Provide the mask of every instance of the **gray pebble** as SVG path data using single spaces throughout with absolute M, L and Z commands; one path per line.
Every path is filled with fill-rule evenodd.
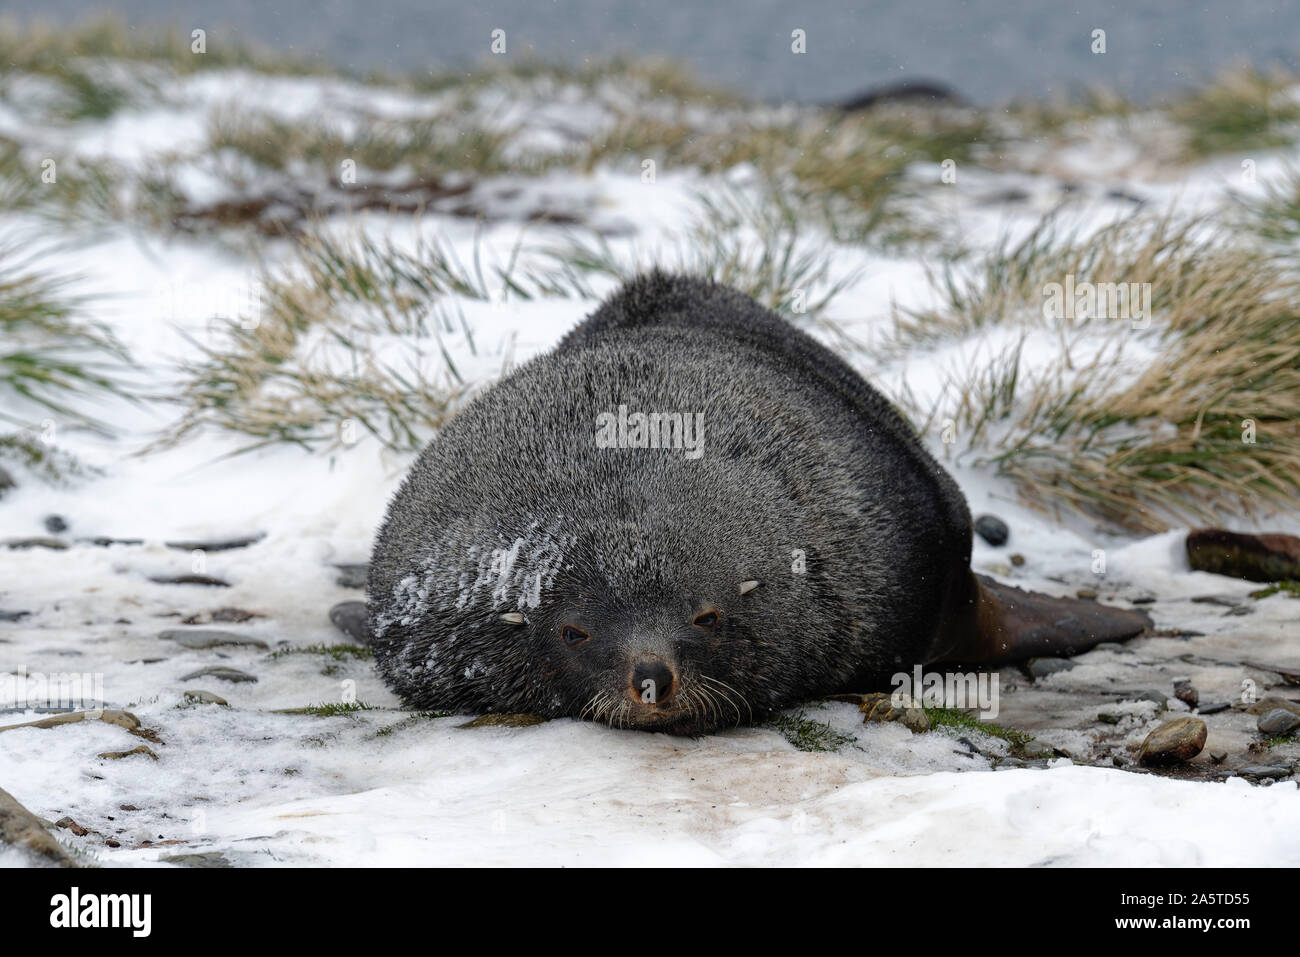
M 220 696 L 205 690 L 196 689 L 184 691 L 184 701 L 191 704 L 213 704 L 226 707 L 230 707 L 228 701 Z
M 55 536 L 68 530 L 68 524 L 62 516 L 53 513 L 52 515 L 46 516 L 43 522 L 46 531 Z
M 1289 768 L 1282 766 L 1255 765 L 1242 768 L 1235 773 L 1239 776 L 1251 780 L 1283 779 L 1290 776 Z
M 329 614 L 330 620 L 344 633 L 359 643 L 364 645 L 369 643 L 369 629 L 365 603 L 358 601 L 349 601 L 337 604 L 330 609 Z
M 365 589 L 368 571 L 368 564 L 338 564 L 334 566 L 339 572 L 335 582 L 341 587 L 350 588 Z
M 216 852 L 207 852 L 176 855 L 160 858 L 163 862 L 185 867 L 204 868 L 230 868 L 234 866 L 224 855 Z
M 4 546 L 13 549 L 47 548 L 53 550 L 66 550 L 68 547 L 67 543 L 60 539 L 46 536 L 32 536 L 34 537 L 10 539 L 3 542 Z
M 1219 701 L 1200 704 L 1197 708 L 1197 713 L 1203 715 L 1208 715 L 1217 713 L 1228 710 L 1230 706 L 1229 702 Z
M 213 587 L 230 587 L 230 582 L 211 576 L 195 574 L 173 576 L 152 576 L 149 581 L 161 584 L 189 584 Z
M 187 551 L 199 550 L 207 552 L 223 551 L 247 547 L 260 541 L 265 537 L 265 533 L 261 532 L 246 536 L 226 539 L 204 540 L 189 540 L 169 541 L 165 543 L 168 548 Z
M 1005 545 L 1009 538 L 1009 528 L 1003 520 L 991 514 L 985 514 L 976 518 L 974 522 L 974 531 L 990 545 L 997 547 Z
M 1040 678 L 1057 673 L 1071 670 L 1076 667 L 1076 663 L 1068 659 L 1048 657 L 1032 658 L 1027 661 L 1026 665 L 1031 675 L 1036 678 Z
M 193 629 L 168 629 L 159 633 L 159 639 L 172 641 L 184 647 L 198 650 L 224 646 L 249 646 L 262 649 L 269 649 L 268 643 L 259 639 L 221 630 L 191 628 Z
M 236 683 L 259 681 L 256 677 L 233 668 L 218 666 L 211 666 L 190 673 L 180 678 L 181 682 L 203 677 L 210 677 Z
M 1259 717 L 1257 722 L 1257 726 L 1260 732 L 1269 736 L 1287 736 L 1300 727 L 1300 716 L 1290 711 L 1278 708 L 1271 710 Z

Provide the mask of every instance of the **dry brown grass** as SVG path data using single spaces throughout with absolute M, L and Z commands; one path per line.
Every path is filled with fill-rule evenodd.
M 976 335 L 993 326 L 1048 331 L 1061 337 L 1058 356 L 1046 365 L 1028 365 L 1017 346 L 985 366 L 956 377 L 937 405 L 923 409 L 905 395 L 901 402 L 931 429 L 951 419 L 964 454 L 1014 480 L 1025 500 L 1043 509 L 1079 511 L 1115 526 L 1156 531 L 1176 522 L 1211 519 L 1225 511 L 1292 506 L 1300 495 L 1300 288 L 1285 270 L 1228 237 L 1208 233 L 1201 223 L 1164 220 L 1131 220 L 1083 240 L 1056 236 L 1048 225 L 1024 243 L 990 256 L 978 281 L 948 285 L 948 308 L 901 318 L 898 334 L 913 345 L 953 336 Z M 1144 332 L 1117 318 L 1044 319 L 1044 284 L 1061 281 L 1068 272 L 1079 282 L 1151 282 L 1152 323 Z M 1145 357 L 1139 368 L 1124 358 L 1136 351 Z M 1254 442 L 1242 441 L 1252 422 Z

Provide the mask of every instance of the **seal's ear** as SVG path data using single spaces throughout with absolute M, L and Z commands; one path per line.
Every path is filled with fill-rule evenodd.
M 739 586 L 739 594 L 744 595 L 758 587 L 762 583 L 757 580 L 748 580 L 740 583 Z
M 525 623 L 525 618 L 523 614 L 518 612 L 512 612 L 499 615 L 500 619 L 504 622 L 515 625 L 521 625 Z

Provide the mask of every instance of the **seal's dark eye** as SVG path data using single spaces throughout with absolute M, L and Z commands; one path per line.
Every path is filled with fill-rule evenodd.
M 590 635 L 580 629 L 570 625 L 566 625 L 563 629 L 562 636 L 564 643 L 571 648 L 576 647 L 589 639 Z
M 693 620 L 692 624 L 698 627 L 707 629 L 712 628 L 717 624 L 719 619 L 717 613 L 713 611 L 709 611 L 700 614 Z

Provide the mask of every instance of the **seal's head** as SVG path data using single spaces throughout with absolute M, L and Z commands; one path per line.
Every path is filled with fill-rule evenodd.
M 760 612 L 762 579 L 750 577 L 735 560 L 721 556 L 715 541 L 657 523 L 610 522 L 594 524 L 572 542 L 564 567 L 558 571 L 539 606 L 506 615 L 501 620 L 533 645 L 533 660 L 548 662 L 550 686 L 561 690 L 571 712 L 616 726 L 689 732 L 751 720 L 754 703 L 745 689 L 754 684 L 755 616 Z

